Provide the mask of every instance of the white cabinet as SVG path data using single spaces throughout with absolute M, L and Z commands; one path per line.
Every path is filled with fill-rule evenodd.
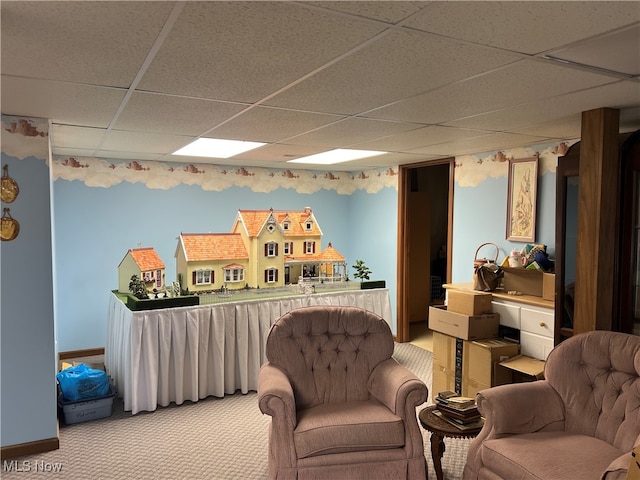
M 500 324 L 509 327 L 520 330 L 520 336 L 521 354 L 540 359 L 545 360 L 554 346 L 554 309 L 537 306 L 510 300 L 499 299 L 495 295 L 492 302 L 494 312 L 500 313 Z

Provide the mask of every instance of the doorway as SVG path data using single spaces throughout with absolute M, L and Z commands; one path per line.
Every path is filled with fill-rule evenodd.
M 404 342 L 413 341 L 416 335 L 430 335 L 427 327 L 429 306 L 444 303 L 444 290 L 441 285 L 450 281 L 453 207 L 453 180 L 454 158 L 439 160 L 399 167 L 398 251 L 397 326 L 397 341 Z

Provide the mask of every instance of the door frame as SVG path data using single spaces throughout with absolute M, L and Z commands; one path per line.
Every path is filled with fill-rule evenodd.
M 446 282 L 449 283 L 451 279 L 451 260 L 453 221 L 453 195 L 455 158 L 451 157 L 441 159 L 399 166 L 398 175 L 398 213 L 397 246 L 397 266 L 396 331 L 396 341 L 403 343 L 409 341 L 409 318 L 408 311 L 407 290 L 409 272 L 408 245 L 408 236 L 409 228 L 408 221 L 409 195 L 411 191 L 411 171 L 418 168 L 447 164 L 449 165 L 449 172 L 447 228 L 447 273 Z

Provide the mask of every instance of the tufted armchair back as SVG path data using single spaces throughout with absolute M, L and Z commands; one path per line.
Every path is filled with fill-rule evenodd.
M 306 408 L 321 404 L 365 400 L 369 398 L 367 383 L 371 371 L 381 362 L 391 357 L 394 347 L 393 337 L 387 322 L 379 316 L 369 311 L 355 307 L 320 306 L 295 309 L 279 318 L 270 330 L 266 343 L 266 356 L 270 363 L 284 371 L 292 385 L 297 409 Z
M 596 437 L 624 451 L 630 451 L 640 436 L 640 337 L 615 332 L 595 331 L 573 337 L 563 342 L 550 353 L 545 366 L 545 377 L 562 398 L 565 406 L 565 431 Z

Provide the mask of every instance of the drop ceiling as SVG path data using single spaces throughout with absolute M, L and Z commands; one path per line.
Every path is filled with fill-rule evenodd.
M 223 2 L 84 1 L 36 2 L 2 1 L 1 6 L 1 113 L 50 119 L 53 155 L 289 168 L 288 160 L 337 148 L 383 150 L 389 153 L 330 167 L 336 170 L 385 167 L 551 142 L 570 141 L 580 137 L 581 111 L 604 107 L 620 109 L 620 132 L 640 129 L 640 1 L 526 1 L 490 2 L 437 1 Z M 174 156 L 172 152 L 200 137 L 266 142 L 264 146 L 229 159 Z

